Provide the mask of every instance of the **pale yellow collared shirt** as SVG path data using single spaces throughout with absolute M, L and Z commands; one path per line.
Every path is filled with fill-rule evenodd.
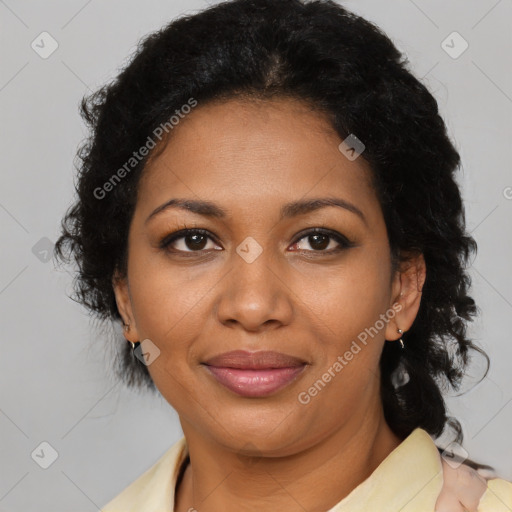
M 424 429 L 416 428 L 407 438 L 386 457 L 370 476 L 327 512 L 434 512 L 435 503 L 443 485 L 442 463 L 440 454 L 430 435 Z M 116 497 L 102 508 L 102 512 L 173 512 L 176 480 L 180 469 L 188 454 L 184 436 L 176 443 L 150 468 Z M 512 512 L 512 482 L 496 478 L 488 481 L 488 486 L 479 503 L 478 512 Z

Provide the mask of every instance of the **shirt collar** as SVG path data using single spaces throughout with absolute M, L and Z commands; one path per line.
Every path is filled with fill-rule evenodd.
M 371 475 L 327 512 L 365 512 L 376 509 L 380 512 L 416 512 L 433 511 L 443 483 L 442 466 L 440 454 L 430 435 L 424 429 L 416 428 L 409 436 L 384 459 Z M 166 512 L 173 510 L 176 482 L 180 469 L 188 454 L 186 440 L 182 436 L 157 462 L 103 509 L 106 512 Z
M 442 464 L 440 454 L 437 447 L 429 434 L 421 428 L 416 428 L 411 434 L 384 459 L 368 478 L 351 491 L 348 495 L 327 512 L 363 512 L 376 509 L 380 512 L 406 512 L 433 511 L 443 484 Z

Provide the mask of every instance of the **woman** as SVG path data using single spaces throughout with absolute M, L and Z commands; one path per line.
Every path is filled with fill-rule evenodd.
M 449 138 L 433 97 L 406 68 L 406 61 L 380 29 L 332 2 L 288 0 L 234 0 L 177 20 L 144 40 L 137 55 L 117 79 L 81 104 L 93 133 L 83 149 L 77 201 L 66 216 L 56 250 L 60 258 L 75 258 L 78 264 L 77 298 L 101 318 L 123 323 L 125 342 L 119 376 L 130 386 L 142 386 L 161 393 L 178 414 L 184 435 L 158 462 L 103 509 L 108 512 L 271 510 L 352 511 L 512 510 L 512 483 L 495 477 L 487 482 L 475 470 L 477 463 L 451 460 L 432 440 L 452 425 L 456 442 L 463 442 L 459 424 L 447 415 L 439 383 L 457 387 L 463 377 L 470 350 L 482 351 L 466 337 L 466 324 L 476 312 L 464 266 L 477 243 L 465 232 L 463 204 L 454 175 L 460 159 Z

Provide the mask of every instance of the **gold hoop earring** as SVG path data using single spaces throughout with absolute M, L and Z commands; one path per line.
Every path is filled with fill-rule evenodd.
M 127 339 L 126 341 L 130 343 L 132 347 L 132 351 L 135 351 L 136 349 L 140 344 L 140 342 L 139 341 L 135 342 L 131 342 L 133 341 Z M 125 331 L 129 331 L 130 329 L 130 324 L 123 324 L 123 327 Z
M 400 337 L 399 341 L 401 345 L 401 349 L 402 349 L 406 348 L 404 347 L 404 343 L 401 337 Z M 403 333 L 403 331 L 402 330 L 398 328 L 397 331 L 401 336 Z
M 140 342 L 139 341 L 135 342 L 133 342 L 129 340 L 127 340 L 132 346 L 132 351 L 135 351 L 140 344 Z

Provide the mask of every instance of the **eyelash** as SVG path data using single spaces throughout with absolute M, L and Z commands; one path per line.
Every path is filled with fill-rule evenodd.
M 334 254 L 355 246 L 355 244 L 344 236 L 337 232 L 326 228 L 322 228 L 318 227 L 307 230 L 298 234 L 295 240 L 291 245 L 295 245 L 303 239 L 316 234 L 324 235 L 336 241 L 339 245 L 337 248 L 327 251 L 323 250 L 299 250 L 296 252 L 307 253 L 312 253 L 322 255 L 329 255 Z M 166 236 L 160 241 L 159 245 L 160 249 L 164 249 L 175 254 L 179 254 L 186 257 L 202 253 L 205 250 L 199 250 L 195 251 L 191 250 L 187 251 L 173 250 L 169 248 L 172 243 L 182 238 L 197 234 L 206 236 L 219 245 L 215 238 L 206 230 L 199 228 L 185 228 Z

